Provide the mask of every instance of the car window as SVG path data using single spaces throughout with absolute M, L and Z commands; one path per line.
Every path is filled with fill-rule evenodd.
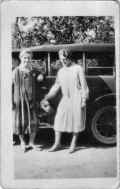
M 57 52 L 51 52 L 50 55 L 50 62 L 51 72 L 50 70 L 51 74 L 51 75 L 56 76 L 56 75 L 58 71 L 62 66 L 62 65 L 59 59 L 58 54 Z
M 33 55 L 32 61 L 32 65 L 34 69 L 39 71 L 45 74 L 46 72 L 47 74 L 47 55 L 48 57 L 47 52 L 34 52 Z
M 99 53 L 86 53 L 86 69 L 87 75 L 111 75 L 113 74 L 114 62 L 114 54 L 110 52 L 101 52 Z
M 83 65 L 83 56 L 82 58 L 83 54 L 81 52 L 77 51 L 78 52 L 72 52 L 70 53 L 70 57 L 71 61 L 75 62 L 76 64 Z

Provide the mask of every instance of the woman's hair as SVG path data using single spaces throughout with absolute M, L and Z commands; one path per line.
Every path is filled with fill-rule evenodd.
M 23 48 L 20 52 L 19 57 L 20 59 L 26 54 L 30 55 L 32 59 L 32 52 L 28 50 L 24 49 Z
M 68 49 L 60 49 L 59 51 L 59 55 L 62 54 L 65 58 L 69 58 L 70 52 L 69 53 Z

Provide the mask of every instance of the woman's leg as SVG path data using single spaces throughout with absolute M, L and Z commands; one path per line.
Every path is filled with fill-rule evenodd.
M 78 136 L 78 133 L 73 133 L 72 141 L 71 142 L 70 146 L 69 153 L 73 153 L 75 150 L 76 145 Z
M 33 148 L 35 147 L 34 140 L 35 142 L 35 140 L 37 129 L 35 124 L 34 126 L 31 127 L 35 127 L 31 129 L 31 132 L 29 138 L 29 146 Z
M 55 151 L 60 147 L 61 139 L 61 132 L 59 131 L 55 131 L 55 142 L 53 146 L 51 146 L 53 147 L 49 149 L 50 152 Z
M 25 150 L 26 146 L 26 145 L 23 135 L 19 135 L 20 143 L 22 149 Z
M 25 146 L 26 144 L 24 140 L 24 135 L 23 137 L 22 131 L 21 120 L 20 122 L 21 115 L 20 111 L 21 111 L 20 103 L 19 101 L 17 105 L 16 103 L 15 116 L 15 131 L 18 136 L 20 141 L 20 145 L 23 151 L 24 149 L 25 151 Z
M 30 119 L 31 123 L 30 128 L 31 129 L 29 139 L 29 146 L 33 148 L 35 147 L 35 144 L 34 144 L 37 131 L 38 121 L 37 123 L 37 118 L 35 110 L 32 110 L 31 115 L 31 121 Z

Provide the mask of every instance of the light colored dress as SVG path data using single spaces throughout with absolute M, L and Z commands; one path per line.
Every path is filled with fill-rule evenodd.
M 66 132 L 80 132 L 84 130 L 85 128 L 86 108 L 82 108 L 82 98 L 83 98 L 87 99 L 88 97 L 89 90 L 85 79 L 85 75 L 82 67 L 76 64 L 69 67 L 64 66 L 64 67 L 59 70 L 57 76 L 55 84 L 52 87 L 48 94 L 48 96 L 54 96 L 58 91 L 61 87 L 62 94 L 62 98 L 58 106 L 54 122 L 54 127 L 55 131 Z

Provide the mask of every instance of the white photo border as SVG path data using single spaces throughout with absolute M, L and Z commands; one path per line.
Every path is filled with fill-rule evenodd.
M 76 188 L 93 188 L 91 189 L 98 188 L 117 188 L 119 184 L 120 176 L 120 163 L 119 159 L 120 139 L 120 130 L 119 126 L 120 122 L 120 109 L 119 111 L 120 103 L 120 83 L 119 85 L 120 77 L 120 64 L 119 66 L 120 58 L 120 27 L 119 2 L 110 0 L 102 1 L 87 0 L 85 1 L 79 0 L 71 1 L 73 0 L 46 1 L 28 0 L 16 1 L 12 0 L 10 1 L 5 1 L 1 2 L 1 21 L 0 25 L 2 25 L 0 35 L 1 33 L 0 53 L 1 57 L 0 74 L 1 84 L 0 82 L 1 92 L 1 113 L 0 111 L 1 121 L 0 135 L 1 141 L 1 151 L 0 155 L 1 163 L 1 186 L 8 188 L 40 188 L 45 189 L 49 188 L 53 189 L 62 188 L 67 188 L 71 189 Z M 12 71 L 11 49 L 12 51 L 11 42 L 11 25 L 14 21 L 15 17 L 20 16 L 18 17 L 24 16 L 28 17 L 37 16 L 62 16 L 114 16 L 115 26 L 115 47 L 116 69 L 116 79 L 117 115 L 117 163 L 118 167 L 117 172 L 117 177 L 111 178 L 77 179 L 22 179 L 14 179 L 14 175 L 13 148 L 11 140 L 12 138 L 12 105 L 11 101 L 12 97 L 11 91 L 12 81 L 12 76 L 11 69 Z

